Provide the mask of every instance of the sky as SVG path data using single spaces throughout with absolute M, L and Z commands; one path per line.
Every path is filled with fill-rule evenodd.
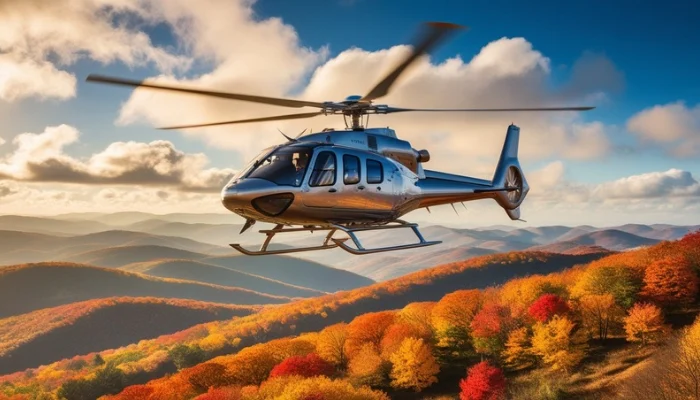
M 531 190 L 521 209 L 524 222 L 512 222 L 492 200 L 473 202 L 455 212 L 450 206 L 415 211 L 405 218 L 416 221 L 466 227 L 502 224 L 607 226 L 626 223 L 700 224 L 700 53 L 694 50 L 700 40 L 700 3 L 687 1 L 601 2 L 438 1 L 409 3 L 391 0 L 202 0 L 195 6 L 188 0 L 70 0 L 65 2 L 0 0 L 0 214 L 49 215 L 78 211 L 225 212 L 218 193 L 228 178 L 263 148 L 284 140 L 276 129 L 295 134 L 305 129 L 344 128 L 341 117 L 184 130 L 160 130 L 156 127 L 290 113 L 289 109 L 248 103 L 144 91 L 84 82 L 88 73 L 183 83 L 219 90 L 321 101 L 340 100 L 351 94 L 363 94 L 405 56 L 419 26 L 426 21 L 447 21 L 467 27 L 411 68 L 380 102 L 399 107 L 459 108 L 466 107 L 515 107 L 592 105 L 596 109 L 584 112 L 475 114 L 405 114 L 370 117 L 370 125 L 389 126 L 417 149 L 427 148 L 432 156 L 425 168 L 490 179 L 509 123 L 521 127 L 520 160 Z

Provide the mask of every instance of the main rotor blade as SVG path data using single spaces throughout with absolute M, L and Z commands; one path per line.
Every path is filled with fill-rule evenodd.
M 288 107 L 294 107 L 298 108 L 307 106 L 321 108 L 325 107 L 323 103 L 299 100 L 288 99 L 268 97 L 235 93 L 210 91 L 183 86 L 170 85 L 150 83 L 143 81 L 132 80 L 92 74 L 85 79 L 89 82 L 95 82 L 146 88 L 179 92 L 193 94 L 237 100 Z
M 359 101 L 371 101 L 386 95 L 391 87 L 397 79 L 407 68 L 411 64 L 420 56 L 429 52 L 437 46 L 441 40 L 445 39 L 448 34 L 465 27 L 459 25 L 442 22 L 431 22 L 424 25 L 424 30 L 416 42 L 410 55 L 373 88 Z
M 586 111 L 596 108 L 589 106 L 584 106 L 580 107 L 549 107 L 527 108 L 504 108 L 498 109 L 494 108 L 474 109 L 422 109 L 400 108 L 388 107 L 385 109 L 386 113 L 403 112 L 509 112 L 532 111 Z
M 239 120 L 219 122 L 214 123 L 198 124 L 177 126 L 163 127 L 157 129 L 167 130 L 178 129 L 202 127 L 221 125 L 230 124 L 234 124 L 256 122 L 287 120 L 305 118 L 316 117 L 314 116 L 324 115 L 324 112 L 320 111 L 315 112 L 294 114 L 275 116 L 258 118 Z

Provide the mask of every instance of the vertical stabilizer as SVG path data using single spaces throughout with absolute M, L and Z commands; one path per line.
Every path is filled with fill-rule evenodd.
M 529 191 L 529 187 L 526 180 L 518 160 L 519 135 L 520 131 L 519 127 L 511 124 L 508 128 L 505 140 L 492 182 L 492 186 L 498 190 L 495 200 L 502 206 L 512 220 L 520 219 L 520 211 L 519 207 Z

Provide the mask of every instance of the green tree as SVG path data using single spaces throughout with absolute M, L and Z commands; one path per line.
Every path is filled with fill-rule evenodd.
M 193 345 L 191 346 L 180 344 L 172 348 L 168 353 L 170 358 L 178 369 L 178 370 L 196 365 L 204 361 L 205 357 L 205 353 L 203 349 L 201 349 L 199 345 Z

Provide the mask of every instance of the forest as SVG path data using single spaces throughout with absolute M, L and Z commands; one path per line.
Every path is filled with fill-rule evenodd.
M 406 291 L 409 284 L 401 280 L 283 305 L 271 305 L 257 314 L 225 322 L 207 323 L 173 334 L 115 349 L 76 357 L 45 366 L 0 377 L 0 398 L 19 399 L 158 399 L 371 399 L 410 398 L 424 394 L 435 398 L 492 399 L 600 398 L 614 394 L 621 398 L 639 398 L 641 393 L 655 393 L 654 398 L 696 398 L 700 381 L 696 369 L 700 362 L 700 322 L 694 322 L 698 304 L 700 265 L 700 231 L 676 241 L 665 241 L 650 247 L 614 254 L 557 272 L 520 277 L 483 289 L 456 289 L 434 301 L 416 301 L 399 308 L 364 313 L 335 323 L 329 317 L 346 304 L 366 301 L 370 297 Z M 603 353 L 620 348 L 620 341 L 635 353 L 645 356 L 625 380 L 581 394 L 565 382 L 584 364 Z M 426 282 L 460 266 L 448 265 L 418 273 L 410 279 Z M 477 263 L 521 260 L 527 252 L 480 257 Z

